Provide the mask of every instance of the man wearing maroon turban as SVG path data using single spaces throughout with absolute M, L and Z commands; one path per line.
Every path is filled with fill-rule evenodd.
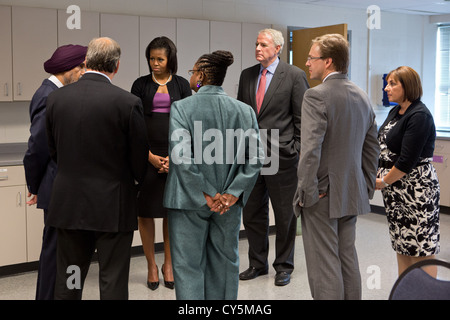
M 31 101 L 29 110 L 31 123 L 30 130 L 30 137 L 28 141 L 28 148 L 23 160 L 30 200 L 26 202 L 29 206 L 37 203 L 37 207 L 44 210 L 44 221 L 43 240 L 39 262 L 36 296 L 36 300 L 52 300 L 54 295 L 54 289 L 56 274 L 56 229 L 46 225 L 50 195 L 53 182 L 56 172 L 56 164 L 50 157 L 46 132 L 46 124 L 45 120 L 47 96 L 56 89 L 77 81 L 84 72 L 84 64 L 87 47 L 78 45 L 67 45 L 57 48 L 51 58 L 44 63 L 44 70 L 52 75 L 44 80 L 41 86 L 35 93 Z

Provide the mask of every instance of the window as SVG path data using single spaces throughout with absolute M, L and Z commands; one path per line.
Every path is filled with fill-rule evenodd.
M 434 118 L 437 129 L 444 131 L 450 131 L 450 68 L 450 25 L 438 26 L 436 60 L 436 81 L 435 104 Z

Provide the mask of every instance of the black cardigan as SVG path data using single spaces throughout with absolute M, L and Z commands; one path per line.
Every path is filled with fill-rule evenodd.
M 389 150 L 400 156 L 395 162 L 395 167 L 403 172 L 408 173 L 416 166 L 420 158 L 428 158 L 433 156 L 436 136 L 436 131 L 434 121 L 432 115 L 426 106 L 420 100 L 416 100 L 408 107 L 404 115 L 401 115 L 398 123 L 386 134 L 386 143 Z M 397 115 L 400 108 L 397 104 L 389 113 L 386 119 L 380 128 L 379 132 Z
M 153 106 L 143 102 L 146 100 L 152 102 L 155 94 L 158 89 L 159 85 L 154 82 L 152 79 L 151 74 L 143 76 L 135 80 L 133 84 L 130 92 L 142 99 L 144 107 L 144 114 L 148 115 L 152 115 Z M 173 74 L 171 81 L 167 83 L 167 87 L 171 100 L 171 104 L 175 101 L 180 100 L 193 94 L 188 81 L 182 77 Z

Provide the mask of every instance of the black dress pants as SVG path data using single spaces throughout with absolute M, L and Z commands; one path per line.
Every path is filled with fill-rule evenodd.
M 84 282 L 88 272 L 95 249 L 97 249 L 99 268 L 99 278 L 100 300 L 124 300 L 128 299 L 128 285 L 132 238 L 133 240 L 133 232 L 114 233 L 79 230 L 58 229 L 57 258 L 57 272 L 55 290 L 55 299 L 60 300 L 81 300 Z
M 36 291 L 36 300 L 54 300 L 54 293 L 56 274 L 56 258 L 57 236 L 57 229 L 46 225 L 46 219 L 48 215 L 48 210 L 44 209 L 44 227 L 43 231 L 41 253 L 40 252 Z
M 268 268 L 269 238 L 269 198 L 273 209 L 276 229 L 275 260 L 272 265 L 277 272 L 283 272 L 292 273 L 294 266 L 294 255 L 295 241 L 297 226 L 297 219 L 293 211 L 292 201 L 297 187 L 297 170 L 295 165 L 281 170 L 275 175 L 259 175 L 253 190 L 243 211 L 243 222 L 248 240 L 249 244 L 249 265 L 258 269 L 264 268 Z

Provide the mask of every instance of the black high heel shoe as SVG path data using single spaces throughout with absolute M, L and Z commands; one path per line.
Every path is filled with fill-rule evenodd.
M 174 289 L 174 282 L 172 281 L 167 281 L 164 279 L 164 283 L 166 287 L 170 289 Z M 164 265 L 164 264 L 163 263 L 161 270 L 164 278 Z
M 156 290 L 159 286 L 159 279 L 157 282 L 153 282 L 147 281 L 147 284 L 148 288 L 152 290 L 152 291 Z M 157 272 L 158 274 L 158 270 L 157 268 Z

